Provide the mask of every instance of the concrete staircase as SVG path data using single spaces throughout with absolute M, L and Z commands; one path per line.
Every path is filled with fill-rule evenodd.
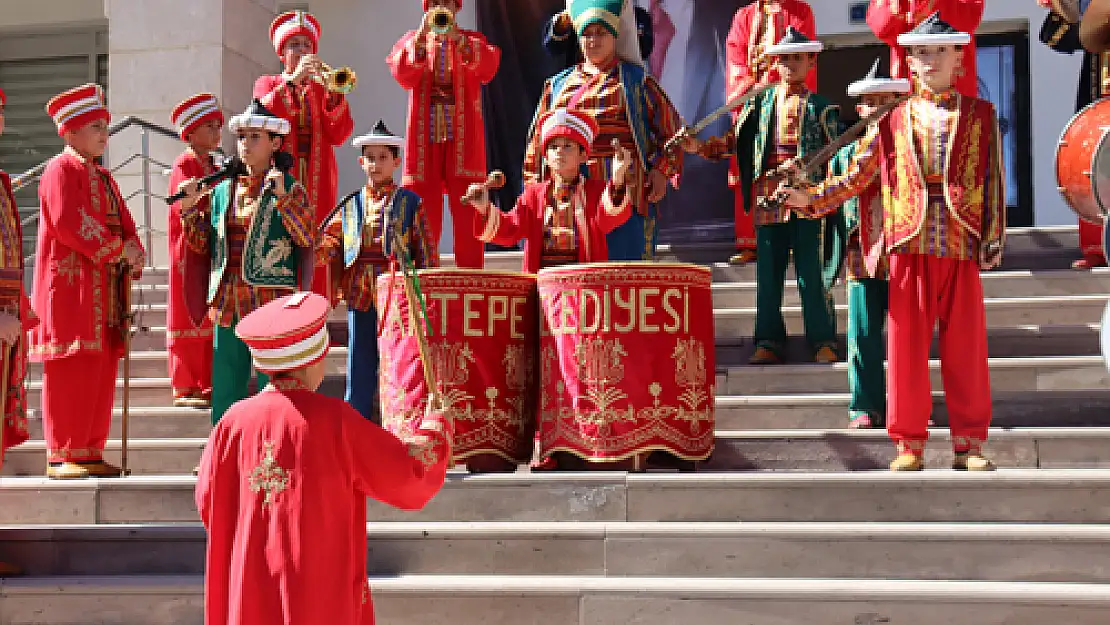
M 1105 625 L 1110 613 L 1110 415 L 1110 377 L 1098 351 L 1098 325 L 1110 287 L 1110 271 L 1078 273 L 1065 270 L 1076 246 L 1074 228 L 1011 231 L 1006 268 L 985 275 L 996 427 L 988 449 L 1003 469 L 991 475 L 957 474 L 946 469 L 902 476 L 882 471 L 893 452 L 884 432 L 848 432 L 846 367 L 805 364 L 805 345 L 792 340 L 795 365 L 747 367 L 755 299 L 752 268 L 714 266 L 718 346 L 717 449 L 696 474 L 451 475 L 445 488 L 422 512 L 405 514 L 370 503 L 370 571 L 379 622 L 410 625 L 447 622 L 460 625 L 878 624 Z M 134 478 L 53 483 L 40 477 L 45 459 L 40 420 L 32 418 L 33 441 L 10 451 L 0 483 L 0 557 L 23 565 L 27 577 L 0 580 L 0 625 L 195 624 L 203 623 L 204 533 L 198 522 L 189 475 L 209 432 L 207 412 L 168 408 L 170 396 L 164 352 L 165 272 L 154 272 L 136 292 L 148 330 L 135 339 L 131 454 Z M 927 459 L 938 470 L 950 463 L 947 431 L 937 429 Z M 328 393 L 341 392 L 346 353 L 339 348 L 329 358 Z M 688 262 L 712 262 L 725 254 L 712 246 L 669 253 Z M 797 292 L 787 289 L 788 327 L 800 335 Z M 489 260 L 490 268 L 518 269 L 519 254 L 503 253 Z M 41 386 L 37 367 L 30 376 L 31 405 L 36 407 Z M 942 396 L 936 392 L 936 422 L 947 422 Z M 934 363 L 934 391 L 940 391 L 939 365 Z M 843 320 L 844 293 L 838 288 L 837 303 Z

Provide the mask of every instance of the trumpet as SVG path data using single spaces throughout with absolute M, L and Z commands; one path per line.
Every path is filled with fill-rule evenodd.
M 349 67 L 343 67 L 334 69 L 325 63 L 321 62 L 322 72 L 314 78 L 324 85 L 329 92 L 346 95 L 352 92 L 357 84 L 357 75 L 353 69 Z
M 455 15 L 448 9 L 442 6 L 438 6 L 430 9 L 425 16 L 425 23 L 428 24 L 431 31 L 439 35 L 444 35 L 456 28 L 456 22 Z

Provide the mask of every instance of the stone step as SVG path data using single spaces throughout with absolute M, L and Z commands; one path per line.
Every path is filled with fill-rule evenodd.
M 738 521 L 799 522 L 966 522 L 1102 524 L 1110 515 L 1110 472 L 1105 470 L 1005 469 L 985 475 L 936 470 L 913 474 L 893 474 L 885 471 L 857 472 L 630 474 L 605 472 L 542 474 L 526 473 L 472 476 L 451 472 L 443 489 L 421 512 L 401 512 L 373 502 L 368 505 L 368 521 L 595 521 L 734 522 Z M 193 495 L 195 480 L 192 476 L 133 476 L 128 478 L 55 481 L 40 477 L 0 477 L 0 524 L 67 524 L 174 523 L 198 521 Z
M 1099 340 L 1100 324 L 1092 324 L 988 328 L 988 343 L 989 355 L 996 358 L 1050 356 L 1095 356 L 1101 353 Z M 131 358 L 131 374 L 133 378 L 169 378 L 168 355 L 164 348 L 156 349 L 133 350 Z M 719 340 L 717 347 L 717 367 L 744 366 L 755 351 L 755 343 L 749 338 Z M 812 357 L 812 350 L 803 336 L 790 336 L 783 354 L 787 362 L 808 362 Z M 329 375 L 346 376 L 347 347 L 333 347 L 327 357 Z M 30 381 L 41 378 L 42 363 L 30 363 L 28 373 Z M 934 358 L 940 355 L 935 339 L 932 350 Z M 846 345 L 846 336 L 842 333 L 839 337 L 841 345 Z
M 698 470 L 712 472 L 759 471 L 804 471 L 821 472 L 877 470 L 886 469 L 894 456 L 894 448 L 884 430 L 806 430 L 729 431 L 717 428 L 715 452 L 710 460 L 699 464 Z M 992 429 L 986 449 L 998 466 L 1010 468 L 1110 468 L 1110 459 L 1104 452 L 1110 445 L 1110 428 L 1032 428 L 1010 430 Z M 137 475 L 186 475 L 196 466 L 206 442 L 206 437 L 192 438 L 132 438 L 129 442 L 129 468 Z M 36 476 L 44 474 L 46 448 L 44 440 L 32 440 L 7 451 L 2 474 L 13 476 Z M 936 429 L 931 434 L 932 445 L 928 449 L 926 458 L 929 468 L 945 468 L 951 465 L 951 438 L 947 429 Z M 108 441 L 105 454 L 109 461 L 119 464 L 122 442 L 117 439 Z
M 677 623 L 742 623 L 746 625 L 780 625 L 797 623 L 931 625 L 939 623 L 990 625 L 1039 625 L 1062 622 L 1071 625 L 1104 625 L 1110 602 L 1110 586 L 1101 584 L 1074 584 L 1026 582 L 824 579 L 747 579 L 569 576 L 406 576 L 369 578 L 377 621 L 394 625 L 423 625 L 448 622 L 457 625 L 673 625 Z M 56 625 L 75 623 L 110 623 L 114 625 L 202 625 L 205 615 L 202 576 L 76 576 L 11 578 L 0 584 L 0 609 L 8 622 Z
M 816 395 L 780 395 L 718 396 L 716 402 L 716 426 L 719 431 L 808 430 L 835 430 L 846 427 L 850 396 L 844 392 Z M 1110 427 L 1110 390 L 1092 391 L 1029 391 L 995 392 L 993 396 L 994 404 L 993 425 L 1000 428 L 1080 427 Z M 134 406 L 130 413 L 130 434 L 133 439 L 184 438 L 206 438 L 211 430 L 209 411 L 187 408 Z M 934 419 L 941 428 L 948 424 L 943 391 L 934 391 Z M 31 410 L 28 421 L 31 440 L 43 440 L 43 423 L 40 410 Z M 109 436 L 118 439 L 121 435 L 121 408 L 115 408 Z M 329 384 L 332 396 L 342 397 L 341 385 Z
M 849 397 L 845 392 L 816 395 L 779 395 L 717 396 L 717 430 L 773 430 L 794 429 L 834 430 L 846 426 Z M 1110 390 L 1092 391 L 1034 391 L 994 392 L 993 425 L 1003 428 L 1072 427 L 1110 427 Z M 211 429 L 208 410 L 165 407 L 134 407 L 131 412 L 130 432 L 134 438 L 205 438 Z M 947 426 L 947 412 L 942 391 L 934 391 L 934 419 L 939 426 Z M 34 409 L 29 419 L 31 440 L 43 439 L 43 426 L 40 412 Z M 120 435 L 120 408 L 115 408 L 110 436 L 117 439 Z
M 368 573 L 372 576 L 413 575 L 558 575 L 624 577 L 908 579 L 1094 583 L 1110 583 L 1110 527 L 1095 525 L 1073 525 L 866 523 L 568 523 L 528 522 L 455 523 L 368 523 Z M 127 575 L 204 575 L 206 534 L 200 523 L 187 524 L 115 525 L 0 526 L 0 549 L 7 562 L 18 564 L 30 576 Z
M 841 393 L 769 395 L 718 395 L 716 403 L 716 428 L 721 430 L 838 429 L 846 426 L 851 394 Z M 1031 428 L 1047 426 L 1064 427 L 1110 426 L 1110 389 L 1051 391 L 1047 390 L 1001 391 L 995 389 L 992 394 L 993 404 L 993 426 L 1005 428 L 1022 427 Z M 939 426 L 948 426 L 948 413 L 942 389 L 932 392 L 934 404 L 933 417 Z
M 1110 375 L 1101 356 L 1047 356 L 1037 357 L 990 358 L 992 393 L 1027 391 L 1084 391 L 1110 389 Z M 843 362 L 829 365 L 810 363 L 767 366 L 734 365 L 719 368 L 716 383 L 718 396 L 806 395 L 848 392 L 847 364 Z M 130 399 L 132 408 L 172 406 L 172 394 L 168 378 L 132 378 L 130 386 Z M 343 361 L 332 358 L 330 374 L 321 391 L 333 396 L 342 396 L 344 381 L 341 370 L 346 366 Z M 41 406 L 42 379 L 30 379 L 27 383 L 27 404 L 33 409 Z M 930 360 L 931 386 L 938 390 L 942 388 L 939 360 Z M 117 407 L 122 405 L 122 380 L 117 380 L 115 402 Z
M 989 298 L 985 300 L 987 324 L 991 328 L 1049 325 L 1083 325 L 1100 323 L 1107 304 L 1107 295 L 1090 295 Z M 756 311 L 754 307 L 741 308 L 719 308 L 714 310 L 715 334 L 719 341 L 737 341 L 752 337 L 754 330 Z M 165 349 L 165 305 L 147 306 L 150 312 L 138 316 L 139 331 L 132 338 L 133 350 L 140 351 Z M 788 334 L 801 336 L 805 333 L 801 306 L 784 306 L 782 310 Z M 848 309 L 846 305 L 836 305 L 837 328 L 847 328 Z
M 1089 271 L 1057 270 L 1043 271 L 1030 271 L 1026 270 L 986 272 L 982 274 L 984 296 L 990 298 L 1023 296 L 1032 297 L 1104 294 L 1110 293 L 1110 269 L 1102 268 Z M 732 272 L 722 269 L 713 284 L 714 306 L 724 308 L 755 307 L 755 279 L 741 280 L 743 272 Z M 164 284 L 145 284 L 135 286 L 133 300 L 135 305 L 159 305 L 167 303 L 168 286 Z M 795 280 L 791 278 L 784 283 L 784 302 L 788 305 L 799 305 L 799 296 Z M 847 303 L 846 291 L 841 285 L 831 290 L 837 304 Z M 165 325 L 151 321 L 151 325 Z
M 1074 357 L 991 358 L 989 362 L 992 391 L 1065 390 L 1083 391 L 1110 388 L 1110 375 L 1101 356 L 1078 356 Z M 816 394 L 848 392 L 847 363 L 842 362 L 830 365 L 811 364 L 727 367 L 723 387 L 719 375 L 717 393 L 727 395 L 789 394 L 794 393 Z M 933 389 L 942 389 L 940 360 L 930 360 L 930 383 Z

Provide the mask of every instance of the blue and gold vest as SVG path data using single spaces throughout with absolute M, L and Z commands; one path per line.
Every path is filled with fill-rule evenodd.
M 382 212 L 380 228 L 382 240 L 383 254 L 387 259 L 393 252 L 393 229 L 400 227 L 400 237 L 404 240 L 414 227 L 418 207 L 420 206 L 420 197 L 413 192 L 403 188 L 398 188 L 390 201 L 388 210 Z M 363 238 L 362 234 L 365 223 L 365 208 L 367 204 L 367 189 L 362 190 L 349 196 L 344 202 L 341 211 L 343 238 L 343 252 L 344 266 L 349 268 L 359 259 Z

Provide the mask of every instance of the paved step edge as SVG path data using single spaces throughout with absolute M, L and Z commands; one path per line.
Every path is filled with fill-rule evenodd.
M 958 540 L 971 542 L 1016 541 L 1084 542 L 1101 543 L 1110 541 L 1110 525 L 995 523 L 803 522 L 600 522 L 594 521 L 566 522 L 506 521 L 461 522 L 410 521 L 406 522 L 368 522 L 366 528 L 371 541 L 382 539 L 420 539 L 435 540 L 462 539 L 485 540 L 540 538 L 565 539 L 642 538 L 660 537 L 725 538 L 754 537 L 822 540 L 834 537 L 844 540 L 890 539 L 918 542 Z M 206 540 L 205 531 L 201 522 L 188 523 L 36 525 L 0 524 L 0 542 L 37 541 L 117 541 L 123 538 L 132 541 L 178 538 L 184 540 Z
M 368 580 L 373 592 L 388 595 L 437 593 L 458 596 L 562 596 L 607 595 L 686 599 L 792 599 L 810 601 L 833 600 L 839 601 L 868 600 L 920 602 L 924 600 L 977 603 L 998 603 L 1027 605 L 1110 606 L 1110 584 L 1011 582 L 815 579 L 764 579 L 609 577 L 592 576 L 404 576 L 375 577 Z M 199 576 L 83 576 L 77 577 L 11 578 L 0 581 L 0 597 L 35 596 L 120 594 L 129 595 L 175 594 L 183 596 L 203 594 L 203 578 Z

